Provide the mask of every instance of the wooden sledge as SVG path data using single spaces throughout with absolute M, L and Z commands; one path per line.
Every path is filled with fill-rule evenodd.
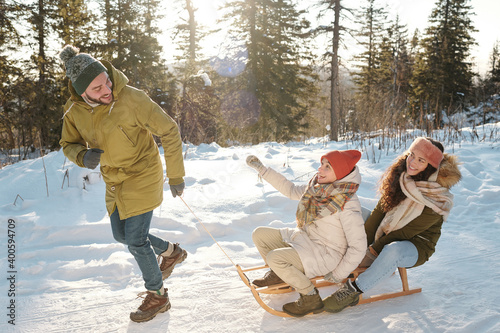
M 240 276 L 243 281 L 250 289 L 255 299 L 262 308 L 271 314 L 282 317 L 293 317 L 286 313 L 272 308 L 264 302 L 260 296 L 260 294 L 275 294 L 288 293 L 294 291 L 294 289 L 285 283 L 275 285 L 267 287 L 258 287 L 252 284 L 244 272 L 247 272 L 269 268 L 267 265 L 242 269 L 240 265 L 235 265 Z M 358 305 L 407 295 L 421 292 L 422 288 L 410 289 L 408 284 L 406 268 L 399 267 L 398 269 L 402 284 L 402 291 L 382 294 L 364 298 L 360 294 L 360 299 Z M 322 275 L 311 279 L 316 288 L 332 285 L 329 281 L 324 280 Z M 366 270 L 366 268 L 358 268 L 349 275 L 348 279 L 355 280 L 358 276 L 360 274 Z M 343 282 L 347 282 L 346 278 Z

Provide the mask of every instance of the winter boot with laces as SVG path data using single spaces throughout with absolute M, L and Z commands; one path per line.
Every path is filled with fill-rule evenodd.
M 167 289 L 165 288 L 162 295 L 161 291 L 149 291 L 143 292 L 138 295 L 139 297 L 146 296 L 138 310 L 134 312 L 130 313 L 130 319 L 135 322 L 143 322 L 148 321 L 152 319 L 159 313 L 165 312 L 169 310 L 171 306 L 168 296 Z
M 184 261 L 187 256 L 187 252 L 180 247 L 178 243 L 173 244 L 173 249 L 169 255 L 165 254 L 169 252 L 170 245 L 167 250 L 158 256 L 157 259 L 160 269 L 162 273 L 162 279 L 164 280 L 170 276 L 175 266 L 176 265 Z
M 283 305 L 283 311 L 288 314 L 295 317 L 301 317 L 306 315 L 312 312 L 316 314 L 323 312 L 323 303 L 321 298 L 316 288 L 314 288 L 314 295 L 306 295 L 300 294 L 299 299 L 294 302 L 288 303 Z
M 358 304 L 360 297 L 361 293 L 353 286 L 349 279 L 343 286 L 331 295 L 323 300 L 324 306 L 324 310 L 328 312 L 336 313 L 342 311 L 344 308 Z
M 266 273 L 263 278 L 253 280 L 252 283 L 253 284 L 258 287 L 262 287 L 269 286 L 277 284 L 284 283 L 284 281 L 273 271 L 271 270 L 267 272 Z

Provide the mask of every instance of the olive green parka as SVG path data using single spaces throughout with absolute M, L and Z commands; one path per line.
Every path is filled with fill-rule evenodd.
M 377 253 L 381 252 L 384 246 L 394 241 L 400 241 L 407 240 L 413 243 L 418 251 L 418 259 L 414 267 L 424 264 L 431 256 L 435 251 L 435 247 L 441 234 L 441 229 L 443 222 L 443 217 L 428 207 L 425 207 L 422 214 L 400 229 L 392 231 L 388 234 L 384 235 L 375 241 L 375 234 L 385 215 L 379 201 L 377 205 L 370 215 L 365 223 L 365 228 L 368 243 Z M 444 158 L 441 164 L 436 181 L 442 186 L 449 189 L 461 179 L 461 174 L 458 168 L 457 156 L 444 154 Z
M 160 137 L 164 153 L 169 184 L 176 185 L 182 183 L 185 173 L 182 152 L 182 143 L 177 125 L 165 112 L 142 91 L 127 85 L 129 80 L 123 73 L 115 68 L 108 61 L 101 61 L 107 69 L 112 83 L 114 101 L 108 105 L 99 105 L 93 108 L 78 95 L 70 83 L 69 87 L 71 95 L 64 108 L 63 126 L 60 144 L 66 157 L 80 167 L 84 167 L 83 156 L 89 147 L 103 149 L 100 162 L 100 169 L 106 185 L 106 207 L 110 216 L 117 207 L 121 220 L 142 214 L 152 210 L 161 204 L 163 197 L 163 169 L 158 148 L 152 135 Z

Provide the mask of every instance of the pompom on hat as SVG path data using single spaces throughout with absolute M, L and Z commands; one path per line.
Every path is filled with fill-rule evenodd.
M 64 62 L 66 70 L 66 76 L 70 79 L 73 86 L 78 95 L 82 95 L 93 80 L 101 73 L 107 71 L 103 64 L 88 54 L 84 53 L 79 53 L 79 49 L 70 45 L 66 45 L 60 53 L 59 55 L 60 59 Z
M 332 167 L 338 180 L 341 179 L 348 175 L 354 168 L 356 164 L 361 158 L 361 152 L 357 150 L 344 150 L 340 151 L 338 150 L 334 150 L 322 156 L 321 159 L 326 158 Z
M 417 137 L 413 142 L 409 148 L 409 152 L 417 152 L 426 159 L 428 163 L 432 165 L 434 168 L 439 169 L 439 166 L 444 156 L 442 151 L 430 141 L 423 137 Z

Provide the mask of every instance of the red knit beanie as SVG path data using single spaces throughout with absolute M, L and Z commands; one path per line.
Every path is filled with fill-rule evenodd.
M 438 169 L 441 162 L 443 158 L 443 152 L 430 141 L 423 137 L 419 137 L 414 140 L 409 149 L 410 152 L 419 152 L 427 161 L 430 164 L 435 168 Z
M 345 150 L 341 151 L 335 150 L 328 153 L 321 157 L 321 161 L 324 157 L 328 160 L 334 171 L 338 180 L 343 178 L 349 174 L 354 168 L 356 164 L 361 158 L 361 152 L 357 150 Z

